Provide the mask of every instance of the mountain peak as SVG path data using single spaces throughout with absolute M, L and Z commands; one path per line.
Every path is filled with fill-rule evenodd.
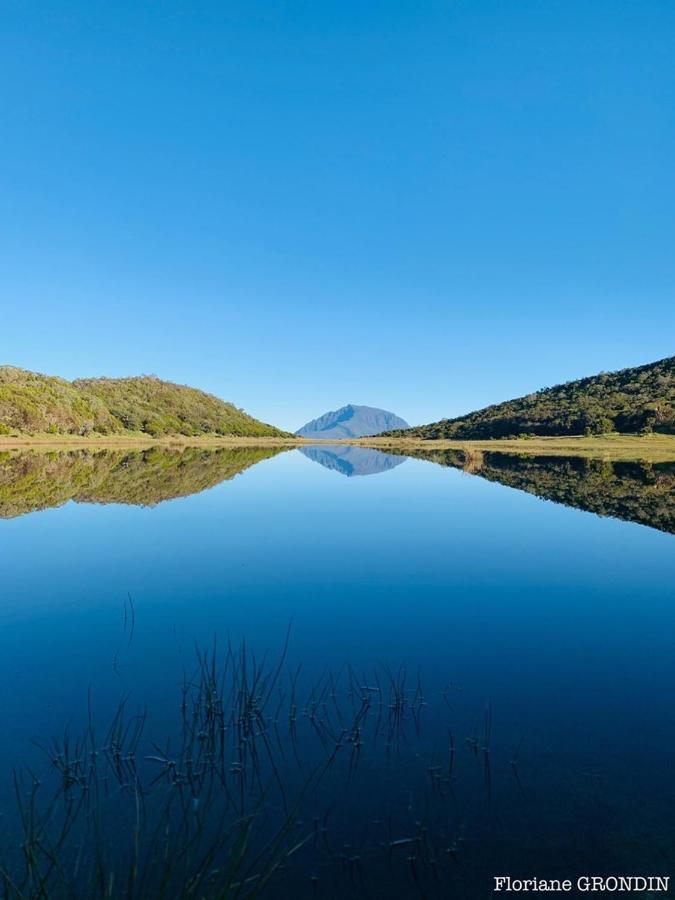
M 322 439 L 348 439 L 375 435 L 387 430 L 409 427 L 403 419 L 391 412 L 373 407 L 350 403 L 338 409 L 328 412 L 304 425 L 296 432 L 297 436 Z

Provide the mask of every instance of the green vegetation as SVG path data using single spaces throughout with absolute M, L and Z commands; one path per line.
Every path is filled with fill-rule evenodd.
M 613 373 L 605 373 L 549 388 L 459 417 L 401 431 L 387 432 L 390 436 L 414 437 L 426 440 L 441 439 L 474 440 L 543 436 L 591 435 L 614 432 L 647 434 L 654 432 L 675 435 L 675 356 L 654 363 Z
M 286 436 L 285 432 L 255 419 L 233 405 L 197 389 L 163 381 L 153 375 L 118 379 L 103 378 L 69 381 L 57 377 L 44 375 L 9 366 L 1 366 L 0 371 L 0 436 L 45 434 L 52 435 L 117 435 L 142 434 L 152 437 L 179 435 L 190 437 L 205 435 L 267 437 Z
M 488 480 L 531 493 L 548 500 L 598 514 L 643 524 L 675 535 L 675 462 L 617 461 L 571 457 L 520 454 L 483 451 L 405 449 L 406 455 L 462 470 Z
M 154 447 L 143 450 L 85 450 L 54 452 L 0 452 L 0 518 L 8 518 L 43 509 L 57 507 L 71 501 L 89 503 L 115 503 L 151 506 L 163 501 L 200 492 L 232 478 L 246 469 L 281 452 L 282 448 L 266 447 L 208 448 L 191 447 L 176 449 Z

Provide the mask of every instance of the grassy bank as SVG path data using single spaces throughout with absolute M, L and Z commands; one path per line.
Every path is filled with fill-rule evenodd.
M 486 451 L 563 456 L 578 456 L 619 460 L 675 460 L 675 436 L 654 434 L 648 435 L 609 434 L 596 436 L 546 437 L 477 441 L 432 440 L 398 437 L 375 437 L 337 441 L 308 440 L 296 437 L 244 437 L 208 435 L 195 437 L 177 436 L 155 438 L 140 433 L 129 435 L 56 436 L 47 434 L 15 436 L 0 436 L 0 450 L 35 448 L 54 449 L 84 448 L 97 449 L 112 448 L 183 447 L 297 447 L 315 444 L 364 446 L 382 450 L 396 450 L 403 453 L 406 449 L 456 449 L 472 452 Z
M 381 437 L 362 439 L 357 443 L 382 450 L 390 449 L 402 452 L 408 449 L 440 450 L 451 449 L 463 450 L 468 453 L 485 451 L 560 456 L 580 456 L 590 458 L 602 458 L 610 460 L 675 460 L 675 436 L 654 434 L 646 436 L 621 434 L 608 434 L 596 436 L 547 437 L 477 441 L 431 440 L 396 437 Z
M 129 448 L 138 449 L 157 447 L 288 447 L 308 443 L 302 439 L 289 437 L 250 437 L 207 435 L 191 437 L 179 435 L 154 438 L 142 433 L 135 434 L 113 435 L 104 436 L 100 435 L 79 436 L 75 435 L 51 435 L 47 434 L 0 436 L 0 450 L 35 448 L 58 449 L 81 449 Z

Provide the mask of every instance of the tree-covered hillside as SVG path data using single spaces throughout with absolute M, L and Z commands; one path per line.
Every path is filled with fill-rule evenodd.
M 650 432 L 675 433 L 675 356 L 651 364 L 610 373 L 604 373 L 538 391 L 529 395 L 485 408 L 463 416 L 401 431 L 389 432 L 390 435 L 429 439 L 480 440 L 528 435 L 545 436 L 562 436 L 616 432 L 631 433 Z
M 203 435 L 236 436 L 284 436 L 285 432 L 255 419 L 233 405 L 194 388 L 170 383 L 153 376 L 144 376 L 118 379 L 98 378 L 71 382 L 57 377 L 44 375 L 9 366 L 1 366 L 0 371 L 0 435 L 45 433 L 70 435 L 143 433 L 155 437 L 170 435 L 194 436 Z

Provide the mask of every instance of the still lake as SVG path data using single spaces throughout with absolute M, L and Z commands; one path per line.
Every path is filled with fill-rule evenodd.
M 14 841 L 13 767 L 49 768 L 39 745 L 87 720 L 88 694 L 96 721 L 104 723 L 124 693 L 133 707 L 148 708 L 146 730 L 160 738 L 172 730 L 184 671 L 193 669 L 196 648 L 247 641 L 247 652 L 278 662 L 291 625 L 282 678 L 297 673 L 298 715 L 314 725 L 312 708 L 326 711 L 309 754 L 317 762 L 324 737 L 340 732 L 329 709 L 339 672 L 347 706 L 369 705 L 372 729 L 346 747 L 327 784 L 305 796 L 295 826 L 304 844 L 263 889 L 268 897 L 343 897 L 492 896 L 492 876 L 575 878 L 579 874 L 675 875 L 675 467 L 492 454 L 473 461 L 450 454 L 411 459 L 358 448 L 320 447 L 278 452 L 271 449 L 1 454 L 0 461 L 0 708 L 4 711 L 0 741 L 0 835 L 12 847 Z M 295 766 L 285 725 L 279 736 L 281 768 Z M 390 721 L 396 703 L 401 701 L 403 724 Z M 282 703 L 292 688 L 274 686 Z

